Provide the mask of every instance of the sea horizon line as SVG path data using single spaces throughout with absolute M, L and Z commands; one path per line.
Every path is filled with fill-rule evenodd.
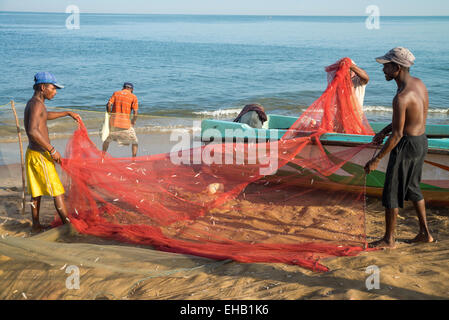
M 361 17 L 366 18 L 366 15 L 325 15 L 303 14 L 260 14 L 256 13 L 252 14 L 243 14 L 239 13 L 235 14 L 227 13 L 143 13 L 131 12 L 127 13 L 107 12 L 85 12 L 81 11 L 80 13 L 84 14 L 101 15 L 147 15 L 170 16 L 230 16 L 253 17 L 350 17 L 359 18 Z M 56 11 L 16 11 L 0 10 L 0 13 L 7 13 L 30 14 L 62 14 L 66 15 L 66 12 Z M 449 18 L 449 15 L 381 15 L 381 17 L 402 18 L 430 18 L 434 17 Z

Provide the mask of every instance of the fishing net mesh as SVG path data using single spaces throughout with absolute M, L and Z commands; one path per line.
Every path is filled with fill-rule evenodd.
M 241 262 L 273 262 L 294 264 L 319 271 L 329 270 L 319 260 L 331 256 L 354 255 L 365 249 L 366 240 L 364 214 L 363 167 L 353 163 L 355 159 L 362 164 L 364 146 L 349 148 L 323 146 L 320 140 L 321 135 L 332 132 L 369 135 L 373 133 L 354 95 L 349 69 L 351 59 L 345 58 L 326 68 L 328 75 L 328 85 L 323 95 L 305 111 L 280 140 L 236 141 L 232 140 L 164 154 L 141 156 L 134 158 L 114 158 L 101 152 L 89 138 L 85 126 L 81 123 L 68 143 L 62 164 L 68 211 L 71 222 L 79 232 L 126 242 L 147 245 L 162 251 L 186 254 L 216 259 L 231 259 Z

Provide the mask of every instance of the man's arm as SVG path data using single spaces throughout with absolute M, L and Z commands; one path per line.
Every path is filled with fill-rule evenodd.
M 106 105 L 106 111 L 109 113 L 113 112 L 112 111 L 112 105 L 114 104 L 108 101 L 108 103 Z
M 138 110 L 138 101 L 136 97 L 135 100 L 133 102 L 132 109 L 134 114 L 132 119 L 131 122 L 132 126 L 134 126 L 137 120 Z
M 361 84 L 364 85 L 368 84 L 369 80 L 369 77 L 366 71 L 354 64 L 352 64 L 350 68 L 360 79 Z
M 365 168 L 365 172 L 368 173 L 376 169 L 378 164 L 383 157 L 393 150 L 396 145 L 398 144 L 402 137 L 405 123 L 406 103 L 405 99 L 397 96 L 393 102 L 393 111 L 392 132 L 385 144 L 379 153 L 371 160 L 366 164 Z
M 131 121 L 132 126 L 134 126 L 136 122 L 138 113 L 138 111 L 133 109 L 133 117 Z
M 112 107 L 115 102 L 115 93 L 116 95 L 115 91 L 114 93 L 108 101 L 106 105 L 106 111 L 109 113 L 113 112 L 112 111 Z
M 29 133 L 30 137 L 44 149 L 48 151 L 55 162 L 61 163 L 61 156 L 57 150 L 44 138 L 40 131 L 39 125 L 45 116 L 46 113 L 46 120 L 51 120 L 66 116 L 70 116 L 78 122 L 82 119 L 78 114 L 69 111 L 65 112 L 45 112 L 46 111 L 44 104 L 40 104 L 31 110 L 30 123 Z
M 67 111 L 63 112 L 47 112 L 47 120 L 52 120 L 63 117 L 67 116 L 71 116 L 72 118 L 78 122 L 81 118 L 78 114 L 73 112 Z
M 372 142 L 378 145 L 380 145 L 388 134 L 391 132 L 393 127 L 392 123 L 385 127 L 374 136 Z

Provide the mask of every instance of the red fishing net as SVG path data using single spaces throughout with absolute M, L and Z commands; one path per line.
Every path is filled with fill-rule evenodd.
M 231 259 L 242 262 L 276 262 L 294 264 L 320 271 L 327 271 L 326 267 L 319 263 L 320 259 L 332 256 L 353 255 L 363 250 L 366 243 L 364 215 L 363 168 L 353 163 L 364 147 L 347 148 L 323 146 L 319 139 L 322 134 L 330 132 L 373 134 L 355 99 L 349 72 L 350 59 L 346 58 L 326 69 L 330 78 L 327 89 L 320 98 L 311 105 L 279 141 L 220 142 L 191 149 L 162 154 L 132 158 L 113 158 L 107 154 L 102 160 L 102 152 L 91 142 L 83 123 L 69 141 L 62 164 L 68 209 L 71 221 L 79 232 L 126 242 L 148 245 L 160 250 L 201 256 L 216 259 Z

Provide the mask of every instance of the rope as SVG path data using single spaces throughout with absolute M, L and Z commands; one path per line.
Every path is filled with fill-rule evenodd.
M 364 212 L 363 216 L 364 222 L 364 230 L 365 240 L 364 247 L 365 251 L 368 247 L 367 239 L 367 235 L 366 216 L 367 209 L 366 202 L 367 199 L 366 194 L 366 189 L 367 174 L 364 174 L 364 190 L 363 188 L 364 196 L 363 210 Z
M 366 207 L 367 193 L 367 175 L 365 172 L 364 177 L 364 183 L 363 187 L 364 199 L 363 207 L 364 215 L 363 213 L 364 223 L 364 229 L 365 239 L 365 243 L 364 245 L 366 250 L 368 248 L 367 239 L 367 234 L 366 219 L 367 205 Z M 372 160 L 373 160 L 380 146 L 379 143 L 376 147 L 376 148 L 371 159 Z
M 88 110 L 84 109 L 80 109 L 65 107 L 61 107 L 47 106 L 47 108 L 60 110 L 71 111 L 82 112 L 91 113 L 95 113 L 103 115 L 105 112 L 106 111 Z M 138 117 L 155 118 L 166 118 L 168 119 L 173 118 L 177 118 L 179 117 L 169 116 L 161 116 L 149 115 L 140 113 L 139 112 Z M 15 102 L 16 105 L 27 106 L 24 104 L 19 102 Z

